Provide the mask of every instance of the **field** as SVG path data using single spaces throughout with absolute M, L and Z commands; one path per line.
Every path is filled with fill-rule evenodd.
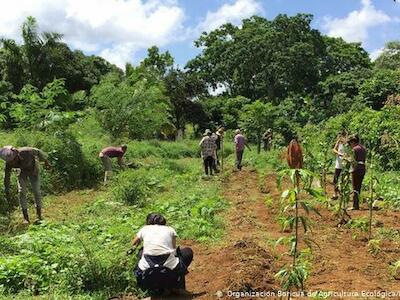
M 276 299 L 400 299 L 400 121 L 400 40 L 385 40 L 396 35 L 387 34 L 398 20 L 392 7 L 400 5 L 396 1 L 340 0 L 322 5 L 306 4 L 309 9 L 332 6 L 332 15 L 313 15 L 303 11 L 299 1 L 230 0 L 188 1 L 166 0 L 103 0 L 98 3 L 99 13 L 89 5 L 77 8 L 77 31 L 67 27 L 75 14 L 72 1 L 52 1 L 52 5 L 40 5 L 40 0 L 24 5 L 3 5 L 4 10 L 16 8 L 16 22 L 0 19 L 0 171 L 12 164 L 24 164 L 22 154 L 12 160 L 13 149 L 6 146 L 39 148 L 48 155 L 40 169 L 40 182 L 44 200 L 43 222 L 28 223 L 25 210 L 22 218 L 17 180 L 22 165 L 14 165 L 9 186 L 7 172 L 0 172 L 0 217 L 0 299 L 79 299 L 135 300 L 158 296 L 139 288 L 133 270 L 137 263 L 137 253 L 128 256 L 132 239 L 144 224 L 148 213 L 159 211 L 178 234 L 178 244 L 194 249 L 194 260 L 187 278 L 187 299 L 271 298 Z M 106 147 L 127 145 L 126 165 L 114 159 L 111 180 L 104 186 L 104 168 L 98 154 Z M 224 141 L 220 149 L 221 171 L 210 177 L 204 173 L 202 157 L 214 156 L 219 135 Z M 359 192 L 353 173 L 362 176 L 364 165 L 367 171 L 359 194 L 361 210 L 352 209 L 353 196 Z M 348 30 L 331 30 L 322 23 L 347 27 L 358 32 L 347 41 Z M 335 167 L 342 157 L 343 167 L 337 185 L 333 185 Z M 236 150 L 245 145 L 243 170 L 236 161 Z M 35 219 L 34 199 L 29 188 L 28 198 L 31 221 Z M 377 43 L 355 42 L 352 38 L 374 36 Z M 204 17 L 189 18 L 184 14 L 202 11 Z M 168 12 L 176 16 L 176 31 L 167 28 L 174 22 Z M 276 8 L 276 16 L 266 8 L 266 2 Z M 3 14 L 14 18 L 14 12 Z M 67 32 L 52 32 L 52 28 Z
M 44 222 L 40 225 L 22 226 L 19 208 L 2 219 L 0 284 L 4 298 L 23 299 L 102 299 L 109 298 L 134 299 L 145 295 L 136 288 L 132 270 L 137 258 L 126 255 L 130 240 L 142 225 L 147 213 L 159 210 L 179 233 L 179 245 L 193 247 L 195 258 L 188 277 L 187 289 L 198 299 L 211 299 L 223 295 L 227 297 L 229 291 L 244 292 L 257 292 L 268 291 L 273 295 L 284 290 L 276 273 L 291 261 L 288 244 L 276 242 L 292 235 L 289 230 L 283 230 L 281 221 L 282 189 L 290 185 L 287 179 L 279 190 L 277 180 L 281 169 L 286 168 L 281 149 L 259 154 L 247 151 L 244 170 L 237 172 L 233 167 L 232 144 L 227 140 L 224 172 L 210 178 L 204 178 L 196 140 L 186 140 L 181 142 L 130 142 L 128 156 L 139 168 L 116 172 L 108 188 L 101 186 L 101 175 L 92 187 L 49 193 L 45 198 Z M 316 299 L 331 291 L 394 291 L 397 287 L 400 234 L 398 226 L 397 198 L 385 199 L 383 209 L 375 212 L 372 226 L 374 239 L 368 241 L 368 210 L 365 202 L 360 212 L 351 212 L 351 222 L 339 228 L 334 208 L 336 203 L 328 197 L 333 192 L 331 184 L 327 184 L 328 195 L 315 204 L 321 216 L 310 214 L 311 228 L 304 236 L 312 238 L 313 244 L 310 248 L 300 241 L 302 263 L 306 266 L 307 276 L 304 291 L 320 291 Z M 101 146 L 94 135 L 76 138 L 82 145 L 84 159 L 89 160 Z M 2 134 L 13 143 L 14 134 Z M 52 170 L 47 175 L 51 181 L 56 170 Z M 393 172 L 384 175 L 391 179 L 395 176 Z

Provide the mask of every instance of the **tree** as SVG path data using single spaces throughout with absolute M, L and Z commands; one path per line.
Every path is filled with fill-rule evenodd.
M 243 112 L 240 119 L 241 121 L 240 123 L 242 128 L 246 131 L 248 137 L 256 141 L 257 145 L 257 150 L 260 154 L 261 146 L 262 136 L 266 129 L 273 127 L 273 122 L 275 115 L 275 110 L 274 106 L 270 103 L 264 103 L 258 100 L 250 104 L 245 105 L 243 108 Z
M 159 79 L 157 75 L 148 70 L 139 67 L 127 78 L 122 78 L 119 74 L 113 73 L 108 75 L 101 80 L 100 84 L 92 88 L 91 95 L 96 107 L 99 111 L 98 116 L 103 127 L 111 133 L 115 137 L 121 137 L 126 136 L 133 139 L 138 139 L 153 138 L 163 125 L 169 122 L 169 115 L 168 111 L 170 106 L 168 99 L 165 95 L 165 88 L 163 82 Z
M 169 98 L 171 103 L 171 110 L 172 122 L 177 130 L 184 132 L 186 123 L 189 123 L 202 125 L 208 121 L 208 119 L 201 104 L 196 101 L 196 97 L 205 94 L 204 86 L 197 76 L 177 69 L 172 69 L 164 76 L 164 81 L 166 89 L 166 94 Z
M 289 17 L 281 14 L 272 21 L 257 16 L 244 20 L 241 29 L 228 23 L 209 33 L 204 33 L 195 43 L 197 47 L 203 48 L 202 53 L 192 60 L 188 62 L 187 67 L 191 72 L 196 72 L 206 83 L 215 88 L 221 83 L 226 85 L 232 96 L 240 95 L 253 100 L 267 97 L 271 101 L 284 97 L 291 91 L 296 92 L 312 91 L 321 76 L 321 62 L 325 56 L 325 46 L 321 34 L 310 26 L 312 19 L 311 15 L 300 14 L 293 17 Z
M 51 122 L 56 113 L 61 111 L 61 108 L 67 100 L 68 94 L 66 90 L 64 80 L 56 79 L 52 82 L 47 84 L 42 91 L 32 85 L 28 84 L 24 86 L 19 94 L 15 96 L 17 102 L 13 103 L 10 109 L 10 114 L 18 126 L 26 128 L 44 128 L 50 122 Z
M 160 53 L 159 49 L 157 46 L 153 46 L 148 49 L 147 57 L 141 62 L 141 66 L 149 68 L 153 68 L 156 71 L 161 75 L 163 76 L 167 72 L 169 68 L 173 66 L 174 60 L 170 53 L 167 51 L 164 53 Z
M 371 64 L 369 56 L 367 52 L 362 48 L 360 43 L 349 43 L 345 42 L 342 38 L 336 38 L 325 36 L 323 37 L 326 49 L 326 55 L 323 59 L 322 71 L 326 76 L 338 74 L 355 70 L 360 69 L 370 68 Z
M 400 92 L 400 70 L 378 69 L 374 73 L 371 77 L 364 81 L 364 83 L 360 86 L 359 91 L 359 98 L 361 102 L 365 103 L 372 108 L 376 110 L 381 109 L 384 105 L 388 97 L 392 95 L 398 95 Z
M 0 60 L 0 75 L 2 79 L 12 84 L 14 93 L 19 93 L 23 86 L 28 83 L 36 87 L 40 90 L 47 84 L 51 82 L 55 79 L 65 79 L 65 85 L 68 91 L 72 93 L 81 90 L 89 91 L 91 87 L 99 82 L 101 77 L 112 71 L 117 72 L 121 72 L 117 67 L 97 56 L 86 56 L 80 51 L 72 51 L 66 44 L 61 41 L 62 35 L 58 33 L 50 32 L 39 33 L 36 20 L 32 17 L 28 17 L 22 27 L 22 35 L 24 43 L 20 46 L 14 40 L 6 39 L 1 39 Z
M 392 41 L 387 43 L 386 43 L 385 47 L 382 52 L 379 56 L 375 61 L 374 64 L 375 68 L 380 69 L 388 69 L 395 70 L 400 68 L 400 41 Z

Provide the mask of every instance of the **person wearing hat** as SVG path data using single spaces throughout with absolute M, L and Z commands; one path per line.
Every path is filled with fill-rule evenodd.
M 216 145 L 216 149 L 214 165 L 214 170 L 215 172 L 219 172 L 218 167 L 220 166 L 219 153 L 221 151 L 222 147 L 221 147 L 222 145 L 224 133 L 224 128 L 222 127 L 220 128 L 219 128 L 213 136 L 215 140 Z
M 123 145 L 119 147 L 112 147 L 112 146 L 104 148 L 99 154 L 99 158 L 101 159 L 104 169 L 105 173 L 104 178 L 104 185 L 106 185 L 108 181 L 108 178 L 111 176 L 112 172 L 112 162 L 111 158 L 117 158 L 118 163 L 121 168 L 125 168 L 124 156 L 127 150 L 127 145 Z
M 366 172 L 365 164 L 367 152 L 365 147 L 359 143 L 359 138 L 357 134 L 352 134 L 354 135 L 349 136 L 348 141 L 349 146 L 353 149 L 353 158 L 349 159 L 352 165 L 350 172 L 352 177 L 353 197 L 353 210 L 359 210 L 359 196 L 361 192 L 362 183 Z
M 5 191 L 7 201 L 10 202 L 10 178 L 12 169 L 19 169 L 18 178 L 18 187 L 21 207 L 25 224 L 29 224 L 28 205 L 26 197 L 26 194 L 28 179 L 31 183 L 36 207 L 37 221 L 42 220 L 42 200 L 40 186 L 40 169 L 39 162 L 44 162 L 46 168 L 50 168 L 50 165 L 47 159 L 47 154 L 40 149 L 29 147 L 15 148 L 11 146 L 6 146 L 0 149 L 0 157 L 6 161 L 4 181 Z
M 245 137 L 241 134 L 241 130 L 240 129 L 236 129 L 235 131 L 235 135 L 234 139 L 236 154 L 236 168 L 239 170 L 243 169 L 242 168 L 242 160 L 245 146 L 251 151 L 250 147 L 248 145 Z
M 207 129 L 206 129 L 203 135 L 203 137 L 199 144 L 199 145 L 201 149 L 201 154 L 203 161 L 206 176 L 207 175 L 213 175 L 213 173 L 215 158 L 217 146 L 215 141 L 212 137 L 211 138 L 212 134 L 211 130 Z

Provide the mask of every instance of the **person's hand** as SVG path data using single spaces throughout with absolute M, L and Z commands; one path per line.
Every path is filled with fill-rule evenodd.
M 50 170 L 52 168 L 49 162 L 49 161 L 46 160 L 44 163 L 44 166 L 46 170 Z

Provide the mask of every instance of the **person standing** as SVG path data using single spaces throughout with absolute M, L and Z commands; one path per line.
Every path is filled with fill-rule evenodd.
M 213 175 L 213 171 L 214 167 L 216 151 L 217 147 L 215 141 L 216 140 L 212 138 L 212 134 L 211 130 L 207 129 L 206 129 L 202 139 L 199 144 L 201 148 L 201 154 L 203 161 L 206 176 L 207 175 Z
M 366 172 L 365 164 L 367 152 L 364 146 L 359 143 L 359 139 L 358 135 L 354 134 L 349 137 L 348 142 L 349 146 L 353 149 L 353 159 L 351 159 L 352 166 L 350 171 L 352 175 L 353 199 L 353 210 L 359 210 L 359 196 L 361 192 L 362 183 Z
M 44 162 L 46 169 L 50 168 L 46 153 L 39 149 L 30 147 L 15 148 L 11 146 L 0 148 L 0 157 L 6 161 L 4 183 L 7 201 L 10 202 L 10 178 L 12 169 L 19 169 L 18 174 L 18 187 L 20 204 L 22 211 L 25 225 L 30 223 L 28 212 L 28 205 L 26 197 L 27 185 L 29 180 L 31 184 L 36 207 L 37 222 L 42 221 L 42 200 L 40 184 L 40 167 L 39 162 Z
M 271 150 L 272 139 L 273 137 L 273 133 L 271 127 L 264 132 L 264 133 L 262 137 L 263 145 L 263 147 L 264 151 L 268 151 Z
M 104 185 L 106 185 L 108 181 L 108 178 L 111 176 L 112 172 L 112 162 L 111 158 L 117 158 L 118 163 L 121 168 L 125 168 L 124 156 L 127 150 L 127 145 L 123 145 L 119 147 L 107 147 L 102 150 L 99 154 L 99 158 L 101 159 L 104 169 L 105 172 L 104 177 Z
M 336 154 L 335 168 L 334 179 L 333 177 L 334 192 L 334 196 L 332 197 L 335 201 L 338 197 L 339 191 L 338 184 L 339 178 L 343 168 L 343 158 L 345 154 L 344 146 L 345 146 L 347 138 L 347 132 L 343 129 L 338 135 L 336 142 L 332 151 Z
M 235 135 L 234 139 L 236 154 L 236 168 L 239 170 L 243 169 L 242 168 L 242 160 L 245 147 L 245 146 L 251 151 L 250 147 L 248 145 L 245 137 L 241 134 L 241 130 L 240 129 L 236 129 L 235 131 Z
M 224 132 L 224 128 L 220 127 L 216 132 L 214 136 L 216 145 L 216 151 L 214 165 L 214 170 L 215 172 L 219 172 L 219 168 L 221 164 L 220 161 L 220 154 L 222 147 Z

